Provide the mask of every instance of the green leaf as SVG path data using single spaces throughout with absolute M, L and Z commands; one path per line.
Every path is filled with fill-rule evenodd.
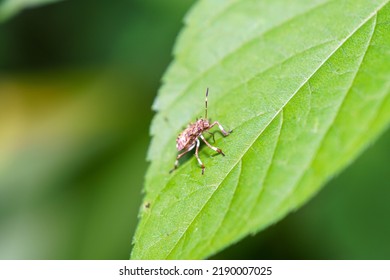
M 249 234 L 257 232 L 281 219 L 289 212 L 299 207 L 317 192 L 332 177 L 359 155 L 388 125 L 390 118 L 390 8 L 389 0 L 344 0 L 336 1 L 316 0 L 276 1 L 241 0 L 235 1 L 200 1 L 191 11 L 175 48 L 175 58 L 163 79 L 163 85 L 154 106 L 157 113 L 153 121 L 151 131 L 153 137 L 148 157 L 151 162 L 146 178 L 145 207 L 141 207 L 140 220 L 134 241 L 132 259 L 193 259 L 206 258 Z M 234 132 L 226 138 L 216 133 L 215 145 L 223 150 L 227 156 L 211 156 L 215 153 L 203 145 L 199 155 L 206 167 L 203 177 L 194 155 L 182 160 L 178 170 L 168 175 L 176 156 L 175 139 L 184 125 L 203 115 L 205 87 L 210 87 L 209 100 L 209 116 Z
M 26 8 L 30 8 L 49 3 L 60 1 L 61 0 L 4 0 L 0 5 L 0 22 L 2 22 L 11 17 L 15 15 L 22 10 Z

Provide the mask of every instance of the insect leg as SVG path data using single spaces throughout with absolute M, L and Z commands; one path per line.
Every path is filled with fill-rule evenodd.
M 200 142 L 198 138 L 196 140 L 196 146 L 195 155 L 197 159 L 199 164 L 201 165 L 202 170 L 202 174 L 203 176 L 204 172 L 205 167 L 201 160 L 200 159 L 198 153 L 199 148 L 200 144 Z
M 202 134 L 201 133 L 200 137 L 208 147 L 221 154 L 224 156 L 226 155 L 222 152 L 222 150 L 218 148 L 213 146 L 209 143 L 206 140 Z
M 232 131 L 231 129 L 229 132 L 225 131 L 221 124 L 217 121 L 213 121 L 215 122 L 211 124 L 210 128 L 211 128 L 216 125 L 218 125 L 219 128 L 224 136 L 225 136 L 229 135 Z
M 206 130 L 206 132 L 210 134 L 211 136 L 212 134 L 213 143 L 215 143 L 215 138 L 214 133 L 216 132 L 210 132 Z
M 188 152 L 192 150 L 195 146 L 195 144 L 191 146 L 183 152 L 179 154 L 176 158 L 175 164 L 173 169 L 172 169 L 168 172 L 171 173 L 176 169 L 177 169 L 179 163 L 179 159 Z

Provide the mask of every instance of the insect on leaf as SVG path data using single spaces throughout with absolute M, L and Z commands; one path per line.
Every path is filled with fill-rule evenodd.
M 140 210 L 140 220 L 134 241 L 132 259 L 201 259 L 212 255 L 249 234 L 258 232 L 299 207 L 315 194 L 330 178 L 342 170 L 349 163 L 388 126 L 390 117 L 390 5 L 388 0 L 351 0 L 329 1 L 325 0 L 265 1 L 199 1 L 186 18 L 186 25 L 179 38 L 174 51 L 174 60 L 165 75 L 154 108 L 157 112 L 151 127 L 152 140 L 148 156 L 151 163 L 146 176 L 144 200 L 150 202 L 150 208 Z M 226 129 L 235 130 L 228 138 L 215 133 L 215 145 L 221 148 L 227 156 L 219 156 L 203 145 L 199 154 L 206 167 L 204 176 L 193 155 L 183 159 L 175 172 L 168 174 L 176 158 L 175 140 L 179 132 L 190 122 L 203 115 L 205 87 L 210 87 L 208 117 L 222 123 Z

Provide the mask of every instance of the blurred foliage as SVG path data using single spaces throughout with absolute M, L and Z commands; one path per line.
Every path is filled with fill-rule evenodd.
M 22 10 L 26 8 L 30 8 L 45 4 L 55 2 L 60 0 L 2 0 L 4 1 L 0 1 L 0 22 L 1 22 L 16 14 Z
M 149 125 L 153 113 L 150 108 L 160 83 L 160 78 L 171 58 L 172 45 L 181 27 L 183 17 L 193 1 L 98 1 L 64 1 L 32 9 L 27 9 L 0 25 L 0 259 L 128 259 L 141 201 L 143 180 L 147 164 L 145 160 L 149 137 Z M 390 230 L 386 217 L 390 207 L 386 200 L 389 195 L 389 158 L 390 132 L 341 175 L 336 178 L 310 203 L 278 224 L 255 237 L 250 237 L 214 258 L 390 258 L 390 245 L 387 240 Z
M 171 57 L 171 46 L 180 27 L 183 15 L 190 5 L 190 1 L 172 1 L 165 3 L 146 1 L 116 1 L 115 5 L 108 1 L 93 1 L 93 11 L 90 2 L 65 1 L 59 3 L 26 10 L 0 26 L 0 247 L 0 258 L 65 259 L 129 259 L 132 236 L 136 225 L 144 174 L 147 164 L 145 158 L 149 140 L 148 129 L 152 115 L 151 104 L 160 82 L 160 77 Z

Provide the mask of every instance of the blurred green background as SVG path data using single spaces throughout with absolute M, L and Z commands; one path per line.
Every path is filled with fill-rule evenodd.
M 163 1 L 106 1 L 63 1 L 25 10 L 0 23 L 0 259 L 129 259 L 131 242 L 137 221 L 137 213 L 141 203 L 143 179 L 147 166 L 145 158 L 149 140 L 148 130 L 152 116 L 151 105 L 159 87 L 161 76 L 172 58 L 171 51 L 185 14 L 194 1 L 185 0 Z M 300 210 L 260 234 L 247 238 L 212 258 L 221 259 L 390 259 L 390 172 L 390 132 L 388 131 L 353 164 L 345 172 L 333 179 L 319 194 Z

